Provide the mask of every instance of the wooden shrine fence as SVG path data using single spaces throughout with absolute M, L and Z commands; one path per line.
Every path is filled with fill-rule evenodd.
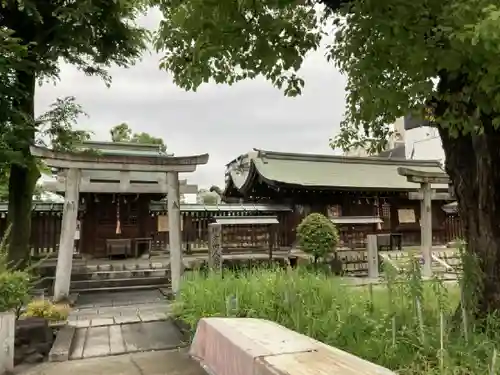
M 259 207 L 255 210 L 243 205 L 224 209 L 222 205 L 215 211 L 211 209 L 205 209 L 199 205 L 183 205 L 182 218 L 183 229 L 182 233 L 183 247 L 185 252 L 203 252 L 208 251 L 208 225 L 212 220 L 213 216 L 234 216 L 273 215 L 278 217 L 277 244 L 277 249 L 288 249 L 295 244 L 295 229 L 298 223 L 297 216 L 289 210 L 275 210 L 271 207 Z M 32 212 L 32 221 L 30 239 L 32 255 L 42 256 L 57 252 L 61 227 L 62 211 L 62 204 L 52 203 L 36 203 Z M 226 230 L 224 242 L 230 244 L 233 251 L 249 251 L 257 248 L 268 249 L 269 234 L 266 228 L 257 226 L 239 226 Z M 158 216 L 166 213 L 160 208 L 152 210 L 147 226 L 148 230 L 147 235 L 153 238 L 152 251 L 168 250 L 168 232 L 159 232 L 157 226 Z M 460 218 L 455 215 L 448 215 L 441 231 L 437 231 L 438 242 L 443 243 L 449 242 L 464 236 Z M 6 207 L 0 207 L 0 236 L 3 237 L 7 229 Z M 341 243 L 352 242 L 353 233 L 347 232 L 341 232 Z M 355 247 L 360 250 L 364 249 L 364 240 Z M 420 234 L 415 233 L 415 241 Z M 363 263 L 362 259 L 357 259 L 357 262 Z

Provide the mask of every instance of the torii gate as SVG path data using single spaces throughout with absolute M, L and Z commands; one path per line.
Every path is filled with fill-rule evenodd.
M 421 214 L 420 220 L 421 232 L 421 252 L 424 260 L 423 271 L 423 275 L 427 277 L 432 277 L 432 200 L 452 200 L 452 192 L 442 193 L 438 193 L 431 189 L 431 184 L 442 184 L 450 186 L 451 182 L 448 175 L 443 172 L 431 172 L 400 167 L 398 167 L 398 174 L 406 177 L 408 182 L 419 183 L 420 187 L 418 192 L 409 192 L 409 199 L 420 200 Z
M 185 156 L 157 155 L 153 156 L 112 154 L 97 154 L 81 152 L 59 152 L 43 147 L 31 146 L 30 150 L 32 155 L 43 159 L 48 166 L 64 170 L 65 180 L 65 199 L 60 237 L 54 289 L 54 300 L 62 300 L 69 295 L 73 257 L 74 239 L 78 208 L 80 188 L 83 170 L 111 172 L 118 171 L 123 174 L 129 174 L 135 172 L 148 172 L 162 175 L 159 188 L 161 192 L 167 191 L 168 210 L 170 253 L 170 263 L 172 279 L 172 289 L 175 295 L 179 292 L 182 269 L 180 197 L 179 172 L 194 172 L 198 165 L 205 165 L 208 161 L 208 154 Z M 130 188 L 130 174 L 127 178 L 122 179 L 120 183 L 125 191 Z

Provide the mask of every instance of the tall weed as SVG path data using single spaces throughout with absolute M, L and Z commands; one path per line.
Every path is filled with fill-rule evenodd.
M 419 271 L 420 267 L 415 262 L 402 276 L 389 269 L 385 270 L 388 285 L 362 286 L 345 285 L 347 281 L 307 270 L 257 269 L 237 273 L 231 272 L 202 274 L 198 273 L 187 274 L 174 310 L 175 314 L 194 328 L 201 317 L 216 316 L 252 317 L 272 320 L 284 326 L 406 375 L 427 374 L 451 375 L 488 373 L 496 342 L 500 341 L 500 319 L 490 319 L 490 332 L 498 328 L 496 337 L 471 328 L 472 339 L 468 340 L 462 335 L 451 335 L 443 321 L 443 316 L 449 317 L 456 309 L 460 302 L 461 288 L 456 285 L 447 285 L 439 280 L 423 281 Z

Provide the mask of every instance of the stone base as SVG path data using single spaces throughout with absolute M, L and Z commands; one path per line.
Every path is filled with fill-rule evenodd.
M 54 330 L 49 325 L 47 320 L 43 318 L 32 317 L 16 321 L 15 341 L 14 364 L 17 365 L 23 363 L 27 363 L 31 364 L 41 362 L 45 359 L 51 349 L 54 339 Z
M 191 348 L 190 353 L 211 375 L 305 375 L 328 374 L 363 374 L 396 375 L 392 371 L 330 346 L 324 344 L 307 336 L 297 333 L 270 321 L 246 318 L 205 318 L 200 320 Z
M 14 367 L 14 348 L 15 326 L 15 313 L 0 313 L 0 374 L 12 371 Z

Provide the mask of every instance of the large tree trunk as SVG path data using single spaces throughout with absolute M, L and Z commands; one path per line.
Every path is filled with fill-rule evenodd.
M 18 100 L 16 104 L 26 117 L 26 120 L 13 126 L 12 148 L 20 153 L 20 157 L 13 161 L 10 168 L 9 189 L 8 222 L 10 226 L 8 257 L 11 264 L 19 268 L 24 267 L 29 259 L 31 227 L 32 196 L 38 179 L 40 175 L 35 160 L 32 156 L 29 148 L 35 141 L 34 109 L 35 75 L 28 72 L 19 72 L 17 76 L 18 84 L 25 94 Z
M 477 317 L 483 318 L 492 311 L 500 311 L 500 132 L 494 129 L 489 120 L 483 121 L 484 134 L 479 135 L 471 134 L 452 138 L 446 129 L 439 129 L 446 158 L 446 170 L 452 180 L 457 197 L 459 212 L 464 228 L 468 253 L 477 255 L 480 271 L 477 277 L 481 281 L 474 286 L 477 290 L 477 304 L 475 313 Z

